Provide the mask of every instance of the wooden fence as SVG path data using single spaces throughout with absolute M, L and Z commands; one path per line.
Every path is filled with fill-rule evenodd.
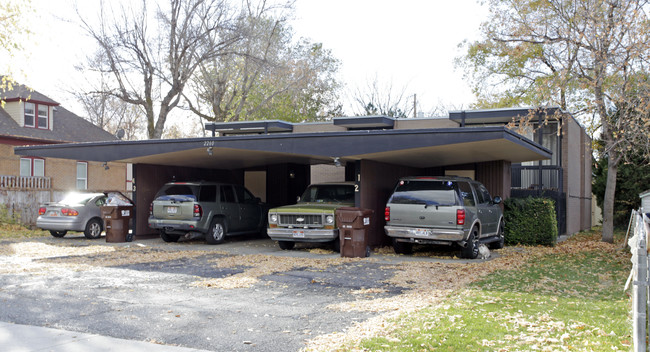
M 18 189 L 41 190 L 49 190 L 51 187 L 51 180 L 49 177 L 23 176 L 0 175 L 0 188 L 5 189 Z

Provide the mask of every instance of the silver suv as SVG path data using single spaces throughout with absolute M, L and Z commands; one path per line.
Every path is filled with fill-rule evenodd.
M 223 242 L 227 235 L 232 235 L 265 231 L 266 212 L 264 204 L 241 185 L 210 182 L 173 182 L 166 184 L 160 189 L 150 207 L 149 227 L 159 230 L 161 238 L 167 242 L 177 242 L 182 235 L 191 238 L 205 236 L 207 244 L 217 244 Z
M 461 247 L 461 257 L 473 259 L 478 256 L 479 243 L 489 243 L 492 248 L 502 248 L 504 244 L 504 223 L 502 211 L 499 205 L 501 198 L 497 196 L 492 198 L 486 188 L 480 183 L 471 179 L 462 177 L 405 177 L 399 181 L 386 206 L 385 215 L 386 224 L 385 233 L 392 238 L 395 252 L 405 254 L 411 253 L 413 243 L 450 245 L 457 244 Z

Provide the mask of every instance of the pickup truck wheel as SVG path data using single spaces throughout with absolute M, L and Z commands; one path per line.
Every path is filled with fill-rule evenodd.
M 85 237 L 89 239 L 96 239 L 100 237 L 103 229 L 102 226 L 102 222 L 99 218 L 94 218 L 90 220 L 87 222 L 84 232 Z
M 505 243 L 504 230 L 504 223 L 502 219 L 499 223 L 497 235 L 498 240 L 490 244 L 490 248 L 493 249 L 501 249 L 503 248 Z
M 283 250 L 290 250 L 294 248 L 295 244 L 295 242 L 291 241 L 278 241 L 278 243 L 279 247 Z
M 393 248 L 396 254 L 411 254 L 413 251 L 412 244 L 410 243 L 404 242 L 400 242 L 395 239 L 393 239 L 392 244 L 393 244 Z
M 471 230 L 466 246 L 461 249 L 461 257 L 467 259 L 474 259 L 478 258 L 479 250 L 478 229 L 475 227 Z
M 224 242 L 226 234 L 226 228 L 223 220 L 219 219 L 213 219 L 211 223 L 210 227 L 206 235 L 206 242 L 209 244 L 219 244 Z
M 178 242 L 178 241 L 180 237 L 181 236 L 177 235 L 168 234 L 164 231 L 160 231 L 160 235 L 161 239 L 165 242 Z
M 67 233 L 67 231 L 58 231 L 50 230 L 49 232 L 53 237 L 60 238 L 64 237 Z

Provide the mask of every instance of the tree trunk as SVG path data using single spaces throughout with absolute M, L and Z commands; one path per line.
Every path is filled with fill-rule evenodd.
M 613 228 L 614 230 L 613 222 L 614 206 L 616 183 L 618 164 L 618 159 L 615 152 L 612 149 L 608 154 L 608 165 L 606 186 L 603 204 L 603 218 L 602 241 L 612 243 L 613 241 Z

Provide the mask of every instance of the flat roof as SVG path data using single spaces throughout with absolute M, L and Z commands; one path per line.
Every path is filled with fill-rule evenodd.
M 493 127 L 417 129 L 403 130 L 376 130 L 333 132 L 257 134 L 179 139 L 73 143 L 42 146 L 23 146 L 14 148 L 16 155 L 71 159 L 104 162 L 122 162 L 222 169 L 237 169 L 284 163 L 314 164 L 331 163 L 337 157 L 341 162 L 361 160 L 367 160 L 421 168 L 499 160 L 518 162 L 548 159 L 551 155 L 551 151 L 503 126 Z
M 485 124 L 508 123 L 517 118 L 523 117 L 535 112 L 536 110 L 542 112 L 546 115 L 553 115 L 557 113 L 565 113 L 558 107 L 523 107 L 521 108 L 506 108 L 494 109 L 449 111 L 449 119 L 460 123 L 471 124 Z
M 395 119 L 391 117 L 385 116 L 360 116 L 358 117 L 343 117 L 333 118 L 333 123 L 334 125 L 346 127 L 350 129 L 360 129 L 364 128 L 368 129 L 393 128 L 394 126 Z
M 251 134 L 287 132 L 293 132 L 293 124 L 289 122 L 277 120 L 267 120 L 263 121 L 247 121 L 237 122 L 205 123 L 205 130 L 213 131 L 213 136 L 217 131 L 222 135 L 235 134 Z

